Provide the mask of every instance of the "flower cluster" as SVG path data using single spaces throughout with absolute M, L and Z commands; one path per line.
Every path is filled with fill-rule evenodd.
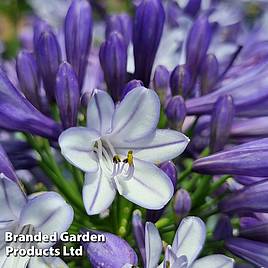
M 26 25 L 20 28 L 18 35 L 20 47 L 15 60 L 0 55 L 0 267 L 7 268 L 67 267 L 122 268 L 140 267 L 149 268 L 207 268 L 268 267 L 268 75 L 267 2 L 255 1 L 155 0 L 127 1 L 125 13 L 112 12 L 108 1 L 81 0 L 29 1 L 34 16 L 25 15 Z M 21 236 L 38 234 L 49 235 L 68 231 L 72 235 L 103 234 L 106 242 L 74 241 L 32 242 L 6 241 L 6 231 Z M 20 250 L 33 248 L 40 249 L 83 248 L 84 256 L 31 256 L 14 254 Z M 7 255 L 6 248 L 12 248 L 14 253 Z

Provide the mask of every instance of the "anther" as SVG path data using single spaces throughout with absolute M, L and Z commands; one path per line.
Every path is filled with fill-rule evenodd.
M 117 163 L 116 164 L 120 162 L 121 162 L 121 160 L 119 156 L 117 155 L 116 154 L 113 158 L 113 163 Z

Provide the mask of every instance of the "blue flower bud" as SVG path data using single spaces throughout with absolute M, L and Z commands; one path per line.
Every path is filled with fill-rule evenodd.
M 59 108 L 61 120 L 64 128 L 68 128 L 76 126 L 79 103 L 80 97 L 79 85 L 78 84 L 77 77 L 71 65 L 64 61 L 60 66 L 57 74 L 56 83 L 56 100 Z
M 44 21 L 37 18 L 34 24 L 33 42 L 33 43 L 35 51 L 37 50 L 38 41 L 42 33 L 45 32 L 52 31 L 52 30 L 51 26 L 47 24 L 48 23 Z
M 185 105 L 184 100 L 181 96 L 176 96 L 171 98 L 166 107 L 165 110 L 166 115 L 172 128 L 177 129 L 181 129 L 183 123 L 186 116 L 186 109 Z
M 16 61 L 16 68 L 17 76 L 19 81 L 20 87 L 25 96 L 36 108 L 41 109 L 42 105 L 41 103 L 40 88 L 40 77 L 39 75 L 36 61 L 32 53 L 24 51 L 21 51 L 18 55 Z
M 138 262 L 137 256 L 135 252 L 129 245 L 126 241 L 119 237 L 113 234 L 109 233 L 102 233 L 94 231 L 93 233 L 98 233 L 104 235 L 106 240 L 105 243 L 101 242 L 94 242 L 84 243 L 84 247 L 87 255 L 91 263 L 94 268 L 102 267 L 113 268 L 123 267 L 126 263 L 134 266 L 137 265 L 137 260 Z M 88 231 L 91 232 L 93 231 Z
M 200 76 L 201 84 L 201 89 L 202 95 L 208 94 L 209 93 L 213 91 L 213 88 L 217 82 L 217 81 L 219 77 L 219 65 L 216 56 L 213 54 L 208 54 L 204 62 L 201 69 L 201 78 Z
M 169 78 L 170 74 L 166 67 L 162 65 L 159 65 L 155 70 L 153 81 L 153 85 L 154 89 L 157 93 L 161 101 L 163 104 L 166 99 L 169 88 Z
M 184 97 L 186 97 L 189 95 L 191 88 L 191 77 L 188 69 L 187 66 L 183 65 L 179 65 L 175 67 L 170 76 L 170 85 L 171 91 L 173 96 L 180 95 Z
M 231 238 L 225 241 L 225 247 L 231 252 L 235 255 L 250 262 L 254 264 L 258 267 L 268 267 L 268 249 L 267 251 L 268 244 L 266 243 L 258 242 L 251 240 L 240 238 Z
M 121 99 L 123 99 L 127 93 L 131 91 L 133 89 L 137 87 L 142 87 L 144 86 L 142 82 L 143 81 L 137 80 L 132 80 L 126 84 L 122 92 L 122 96 Z
M 132 26 L 133 28 L 131 17 L 126 13 L 120 13 L 122 14 L 117 14 L 109 16 L 107 20 L 106 29 L 106 39 L 108 39 L 109 35 L 114 31 L 116 31 L 120 33 L 123 37 L 127 45 L 127 47 L 132 38 Z
M 182 189 L 179 189 L 175 194 L 173 208 L 177 216 L 177 217 L 182 218 L 186 216 L 187 216 L 191 209 L 192 204 L 191 202 L 191 198 L 189 194 L 186 190 Z
M 55 93 L 55 84 L 57 71 L 62 59 L 61 52 L 59 44 L 55 35 L 52 31 L 46 31 L 42 32 L 37 42 L 37 47 L 36 52 L 38 67 L 42 77 L 44 83 L 44 87 L 48 98 L 53 101 Z
M 229 216 L 222 214 L 219 218 L 215 227 L 213 234 L 215 240 L 224 240 L 228 238 L 232 237 L 233 230 L 231 222 Z
M 145 0 L 137 7 L 135 16 L 133 34 L 134 53 L 135 65 L 135 71 L 134 78 L 142 81 L 147 88 L 150 82 L 151 74 L 152 69 L 158 47 L 159 45 L 163 30 L 165 18 L 165 14 L 163 6 L 160 0 Z
M 109 36 L 107 40 L 103 43 L 100 49 L 99 58 L 100 56 L 100 62 L 104 73 L 104 77 L 107 84 L 108 91 L 109 91 L 114 101 L 119 101 L 121 98 L 123 88 L 126 80 L 127 72 L 127 49 L 126 44 L 121 34 L 117 32 L 112 32 Z
M 210 139 L 210 149 L 212 153 L 214 153 L 223 149 L 228 139 L 231 130 L 233 118 L 234 118 L 234 106 L 232 97 L 230 95 L 220 96 L 219 98 L 215 104 L 214 107 L 212 114 L 211 126 Z
M 145 227 L 142 221 L 141 214 L 141 213 L 139 210 L 135 210 L 133 213 L 132 222 L 133 234 L 140 252 L 144 265 L 146 262 L 145 243 Z
M 211 41 L 212 35 L 212 31 L 211 26 L 206 15 L 202 15 L 197 18 L 193 24 L 191 29 L 190 30 L 187 38 L 186 49 L 186 62 L 190 69 L 193 76 L 193 82 L 194 82 L 197 76 L 202 63 L 205 58 Z
M 193 17 L 195 17 L 198 12 L 199 12 L 201 5 L 201 0 L 189 0 L 187 4 L 184 8 L 184 12 L 189 15 Z
M 92 30 L 93 26 L 92 15 L 91 7 L 89 1 L 85 0 L 73 0 L 73 1 L 67 13 L 65 20 L 65 44 L 67 60 L 73 67 L 77 75 L 79 83 L 80 91 L 82 88 L 88 59 L 92 38 Z
M 263 212 L 268 213 L 268 180 L 259 182 L 243 188 L 243 189 L 236 191 L 224 199 L 219 203 L 219 207 L 222 212 L 226 213 L 247 212 Z

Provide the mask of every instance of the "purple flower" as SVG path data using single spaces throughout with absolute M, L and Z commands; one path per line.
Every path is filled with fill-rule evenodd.
M 121 98 L 123 88 L 126 80 L 127 74 L 127 47 L 125 42 L 122 36 L 119 32 L 112 32 L 107 39 L 102 45 L 100 49 L 99 58 L 100 56 L 100 61 L 104 74 L 105 82 L 106 80 L 108 90 L 114 101 L 119 101 Z
M 133 41 L 134 47 L 135 71 L 134 78 L 140 80 L 144 83 L 144 85 L 148 87 L 150 82 L 151 74 L 152 69 L 158 47 L 159 45 L 163 30 L 165 18 L 165 14 L 163 6 L 160 0 L 145 0 L 137 7 L 135 16 L 134 25 Z M 143 29 L 148 29 L 146 31 Z
M 19 91 L 15 88 L 9 80 L 4 72 L 0 69 L 0 127 L 2 127 L 10 130 L 14 130 L 23 131 L 42 136 L 50 138 L 55 139 L 59 136 L 61 129 L 59 125 L 56 122 L 40 113 L 27 99 L 23 97 Z
M 55 35 L 52 31 L 45 31 L 41 33 L 41 34 L 37 42 L 36 53 L 38 68 L 42 77 L 44 83 L 44 87 L 48 98 L 52 101 L 55 97 L 55 84 L 57 71 L 62 59 L 61 54 L 61 50 L 59 44 Z
M 183 97 L 179 96 L 175 96 L 170 99 L 165 109 L 165 113 L 167 117 L 169 120 L 171 126 L 175 129 L 181 129 L 182 126 L 185 118 L 186 116 L 186 110 L 185 103 Z
M 170 85 L 171 91 L 173 96 L 180 95 L 184 97 L 186 97 L 189 95 L 191 88 L 192 85 L 191 82 L 192 77 L 191 79 L 190 73 L 187 66 L 185 65 L 179 65 L 175 67 L 171 74 L 170 79 Z
M 238 191 L 236 191 L 230 195 L 229 195 L 219 203 L 219 207 L 222 212 L 227 213 L 234 213 L 239 211 L 244 212 L 244 211 L 248 212 L 268 212 L 268 180 L 262 181 L 245 187 Z
M 245 238 L 249 239 L 263 242 L 268 243 L 268 222 L 262 221 L 257 221 L 256 219 L 256 223 L 250 226 L 245 227 L 245 226 L 239 230 L 239 236 Z
M 109 16 L 107 21 L 106 28 L 106 39 L 108 39 L 109 35 L 114 31 L 119 32 L 123 37 L 125 41 L 127 46 L 130 42 L 132 38 L 132 29 L 133 25 L 132 24 L 132 20 L 130 16 L 126 13 L 122 13 L 120 14 L 116 14 Z
M 263 138 L 265 139 L 260 139 L 240 145 L 232 147 L 231 149 L 213 154 L 207 157 L 201 158 L 195 161 L 193 167 L 194 170 L 201 173 L 212 174 L 225 174 L 242 175 L 260 177 L 264 177 L 268 176 L 268 138 Z
M 266 116 L 268 112 L 267 106 L 268 100 L 268 91 L 266 90 L 268 78 L 267 73 L 267 62 L 262 62 L 249 67 L 237 66 L 233 67 L 235 72 L 234 77 L 230 77 L 223 80 L 220 87 L 216 90 L 211 93 L 204 96 L 188 100 L 186 103 L 187 111 L 188 114 L 201 114 L 210 113 L 213 108 L 214 103 L 216 102 L 219 96 L 227 95 L 231 95 L 233 99 L 235 106 L 236 115 L 239 116 L 251 117 L 260 116 Z
M 241 238 L 231 238 L 227 240 L 226 239 L 225 244 L 226 248 L 234 254 L 256 265 L 260 267 L 268 267 L 268 244 L 245 239 Z
M 192 201 L 191 203 L 191 198 L 189 194 L 186 190 L 182 189 L 180 189 L 175 193 L 174 198 L 173 208 L 177 216 L 177 217 L 182 218 L 186 216 L 187 216 L 191 209 Z
M 186 49 L 186 63 L 189 68 L 193 74 L 193 80 L 191 81 L 194 81 L 205 58 L 211 41 L 212 35 L 212 28 L 208 20 L 207 16 L 203 15 L 200 15 L 194 22 L 191 29 L 190 30 L 187 38 Z
M 37 109 L 41 109 L 42 108 L 40 92 L 40 75 L 39 75 L 36 61 L 32 53 L 24 51 L 22 51 L 18 54 L 16 62 L 16 68 L 17 76 L 19 81 L 20 87 L 25 96 Z
M 103 267 L 107 268 L 130 267 L 137 265 L 137 261 L 138 261 L 136 253 L 134 251 L 125 240 L 113 234 L 109 233 L 102 233 L 93 231 L 89 231 L 91 233 L 97 233 L 105 235 L 105 242 L 94 242 L 84 243 L 84 247 L 91 263 L 94 268 Z M 83 231 L 83 233 L 88 232 L 88 231 Z M 130 266 L 124 266 L 128 264 Z
M 187 4 L 184 8 L 184 12 L 187 14 L 191 15 L 192 17 L 197 16 L 195 15 L 199 12 L 201 5 L 201 0 L 189 0 Z
M 122 94 L 121 101 L 127 94 L 128 93 L 135 88 L 139 87 L 143 87 L 144 86 L 142 82 L 143 81 L 137 80 L 132 80 L 128 82 L 125 86 L 122 92 Z
M 210 137 L 210 149 L 212 153 L 222 150 L 228 139 L 229 135 L 232 125 L 232 123 L 235 111 L 234 110 L 234 106 L 232 97 L 230 96 L 224 95 L 226 96 L 219 97 L 219 98 L 215 104 L 214 108 L 212 112 L 211 126 Z
M 90 49 L 92 36 L 92 27 L 93 27 L 91 7 L 89 1 L 85 0 L 73 0 L 71 5 L 67 13 L 65 20 L 65 24 L 64 28 L 65 32 L 65 44 L 67 60 L 73 67 L 77 75 L 79 83 L 80 90 L 82 89 L 84 78 L 85 73 Z
M 215 227 L 213 234 L 214 239 L 217 240 L 224 240 L 227 238 L 233 237 L 232 236 L 233 230 L 231 222 L 229 216 L 222 214 L 219 218 Z
M 219 64 L 217 59 L 215 55 L 213 54 L 208 54 L 201 69 L 200 74 L 201 89 L 202 95 L 208 94 L 208 93 L 212 92 L 218 80 L 219 76 Z
M 64 129 L 71 127 L 76 126 L 77 122 L 78 106 L 79 108 L 80 96 L 79 86 L 78 84 L 77 77 L 71 65 L 64 61 L 59 67 L 56 80 L 56 100 L 59 108 L 61 120 L 63 125 Z
M 144 266 L 146 261 L 145 246 L 145 227 L 142 221 L 141 214 L 141 213 L 139 210 L 135 210 L 133 213 L 132 222 L 133 234 L 140 252 L 143 262 Z

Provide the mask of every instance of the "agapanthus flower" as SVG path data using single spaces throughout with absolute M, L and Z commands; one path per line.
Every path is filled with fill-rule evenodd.
M 1 235 L 0 252 L 0 264 L 2 268 L 17 267 L 25 267 L 28 262 L 30 267 L 36 267 L 42 265 L 48 267 L 53 264 L 54 265 L 58 263 L 57 267 L 62 267 L 63 262 L 54 258 L 35 257 L 31 258 L 27 256 L 23 257 L 17 257 L 13 255 L 7 257 L 5 254 L 5 247 L 9 245 L 6 241 L 2 239 L 7 231 L 18 234 L 26 234 L 33 235 L 39 233 L 50 235 L 55 231 L 59 234 L 67 230 L 72 222 L 74 213 L 72 207 L 66 203 L 64 199 L 56 192 L 45 192 L 35 195 L 27 197 L 19 184 L 13 181 L 1 173 L 0 180 L 0 196 L 1 202 L 0 231 Z M 45 243 L 47 242 L 30 243 L 13 242 L 10 244 L 13 248 L 23 248 L 28 249 L 33 245 L 37 248 L 43 249 L 53 247 L 53 242 Z
M 88 104 L 87 117 L 87 127 L 69 128 L 60 135 L 59 142 L 63 156 L 71 163 L 86 172 L 83 190 L 83 201 L 88 214 L 97 214 L 108 208 L 113 200 L 117 191 L 127 199 L 143 207 L 150 209 L 160 209 L 169 201 L 173 194 L 174 188 L 171 181 L 165 173 L 155 165 L 171 159 L 182 153 L 190 140 L 180 132 L 169 130 L 157 130 L 160 107 L 159 99 L 154 91 L 143 87 L 138 87 L 129 92 L 119 104 L 115 107 L 114 103 L 110 96 L 104 91 L 96 90 Z
M 216 268 L 220 267 L 225 268 L 231 268 L 234 266 L 234 262 L 231 258 L 218 254 L 207 256 L 196 260 L 202 249 L 206 238 L 206 228 L 204 223 L 199 217 L 188 217 L 183 219 L 178 228 L 172 244 L 172 246 L 168 246 L 165 252 L 165 258 L 163 262 L 160 266 L 157 266 L 162 249 L 162 242 L 157 229 L 151 222 L 147 222 L 145 228 L 146 265 L 146 268 L 164 267 L 165 268 L 189 268 L 187 267 L 196 268 Z

